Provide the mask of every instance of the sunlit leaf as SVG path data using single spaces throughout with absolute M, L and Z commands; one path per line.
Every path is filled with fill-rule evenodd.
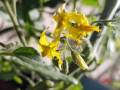
M 86 5 L 93 6 L 98 6 L 98 0 L 82 0 L 82 3 Z
M 22 84 L 23 82 L 21 78 L 19 76 L 15 75 L 13 78 L 13 80 L 15 80 L 18 84 Z
M 33 71 L 37 73 L 41 76 L 48 79 L 55 80 L 62 80 L 68 83 L 68 82 L 72 82 L 72 83 L 76 84 L 79 82 L 77 80 L 70 76 L 68 76 L 57 71 L 56 70 L 56 69 L 51 66 L 47 66 L 43 64 L 42 64 L 38 61 L 32 60 L 29 58 L 22 56 L 20 56 L 20 59 L 17 59 L 13 60 L 15 63 L 21 65 L 23 67 L 24 67 L 30 71 Z M 54 72 L 54 76 L 53 74 Z
M 64 88 L 64 82 L 62 80 L 61 82 L 57 83 L 54 88 L 54 90 L 63 90 Z
M 76 85 L 73 84 L 69 86 L 66 90 L 83 90 L 83 88 L 81 84 L 80 83 Z

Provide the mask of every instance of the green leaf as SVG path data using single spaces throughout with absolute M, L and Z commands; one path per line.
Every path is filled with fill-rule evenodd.
M 60 82 L 55 85 L 53 90 L 64 90 L 64 82 L 62 81 Z
M 15 80 L 18 84 L 22 84 L 23 82 L 21 78 L 19 76 L 15 75 L 14 74 L 13 80 Z
M 12 71 L 12 67 L 11 63 L 7 61 L 3 61 L 2 65 L 1 69 L 2 67 L 2 72 L 8 72 Z
M 22 56 L 20 56 L 20 59 L 17 59 L 13 60 L 13 62 L 21 66 L 22 67 L 24 67 L 30 71 L 33 71 L 37 73 L 41 76 L 47 79 L 56 80 L 62 80 L 66 82 L 66 83 L 71 82 L 75 84 L 79 83 L 78 82 L 76 79 L 70 76 L 68 76 L 64 74 L 63 74 L 55 69 L 54 67 L 45 65 L 46 64 L 39 63 L 41 62 L 34 60 L 30 60 L 32 59 Z M 54 72 L 54 76 L 53 74 Z
M 82 0 L 82 3 L 86 5 L 93 6 L 98 6 L 98 0 Z
M 81 84 L 79 83 L 76 85 L 73 84 L 69 86 L 66 90 L 83 90 L 83 88 Z
M 21 47 L 13 51 L 13 54 L 18 57 L 21 56 L 23 56 L 34 59 L 38 57 L 39 55 L 39 54 L 34 48 L 30 47 Z

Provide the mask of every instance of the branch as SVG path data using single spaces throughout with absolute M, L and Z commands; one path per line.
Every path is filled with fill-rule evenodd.
M 120 5 L 120 0 L 106 0 L 104 9 L 102 15 L 101 13 L 100 21 L 102 18 L 102 20 L 106 19 L 104 20 L 112 20 L 112 19 Z M 90 40 L 93 45 L 95 44 L 96 40 L 100 37 L 100 33 L 94 32 L 91 37 Z M 106 32 L 106 30 L 102 24 L 98 24 L 98 26 L 100 26 L 101 31 L 102 29 L 101 35 L 104 35 Z M 99 41 L 101 41 L 100 38 Z
M 6 9 L 7 10 L 12 22 L 13 22 L 14 27 L 20 41 L 23 45 L 24 47 L 25 45 L 25 44 L 23 40 L 19 31 L 19 28 L 16 26 L 18 25 L 17 18 L 13 13 L 9 3 L 8 0 L 3 0 L 3 3 Z

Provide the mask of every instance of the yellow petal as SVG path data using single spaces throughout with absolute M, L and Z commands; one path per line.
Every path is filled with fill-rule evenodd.
M 40 52 L 43 52 L 43 47 L 42 49 L 41 45 L 38 45 L 38 48 Z
M 80 25 L 80 29 L 87 32 L 97 31 L 98 33 L 100 31 L 98 26 L 86 25 Z
M 40 40 L 39 41 L 40 45 L 47 46 L 49 45 L 49 43 L 45 34 L 45 32 L 42 32 L 41 37 L 40 35 Z
M 66 20 L 73 21 L 76 23 L 81 24 L 89 25 L 89 23 L 85 15 L 81 13 L 73 12 L 69 12 L 68 14 L 67 12 L 66 19 Z
M 59 38 L 54 40 L 49 44 L 51 45 L 49 45 L 51 49 L 57 50 L 59 46 L 60 40 Z

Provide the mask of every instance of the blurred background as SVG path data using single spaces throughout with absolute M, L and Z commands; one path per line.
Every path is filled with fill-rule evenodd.
M 85 90 L 120 90 L 120 2 L 119 0 L 0 0 L 0 48 L 4 47 L 4 44 L 12 48 L 12 46 L 17 44 L 19 41 L 15 30 L 13 29 L 16 29 L 15 26 L 19 29 L 20 33 L 20 35 L 27 44 L 27 46 L 32 47 L 33 47 L 38 50 L 37 43 L 41 32 L 47 29 L 47 34 L 49 34 L 54 31 L 55 25 L 53 18 L 52 18 L 58 8 L 64 3 L 66 3 L 66 10 L 68 11 L 72 11 L 76 10 L 85 14 L 88 18 L 91 24 L 100 26 L 101 31 L 98 35 L 98 33 L 94 33 L 87 37 L 87 43 L 90 43 L 89 47 L 90 51 L 90 56 L 94 58 L 95 56 L 95 60 L 96 61 L 89 65 L 91 70 L 88 72 L 82 72 L 84 73 L 83 77 L 84 76 L 81 80 Z M 2 76 L 3 67 L 6 67 L 7 64 L 4 61 L 0 60 L 0 80 L 0 90 L 7 90 L 9 89 L 1 89 L 2 88 L 6 86 L 3 86 L 9 84 L 5 82 L 3 82 L 7 80 L 3 80 L 4 75 Z M 8 7 L 6 3 L 5 5 L 5 1 L 6 1 L 10 2 L 9 3 Z M 13 7 L 11 7 L 13 9 L 9 10 L 9 5 Z M 91 85 L 96 85 L 94 84 L 98 84 L 98 86 L 93 86 Z M 14 15 L 11 14 L 11 12 L 14 12 Z M 11 5 L 15 3 L 16 3 L 16 5 Z M 80 90 L 78 89 L 73 89 L 76 90 Z M 9 90 L 13 90 L 14 89 L 10 89 Z M 15 9 L 14 6 L 16 7 Z M 85 88 L 88 87 L 90 88 Z

